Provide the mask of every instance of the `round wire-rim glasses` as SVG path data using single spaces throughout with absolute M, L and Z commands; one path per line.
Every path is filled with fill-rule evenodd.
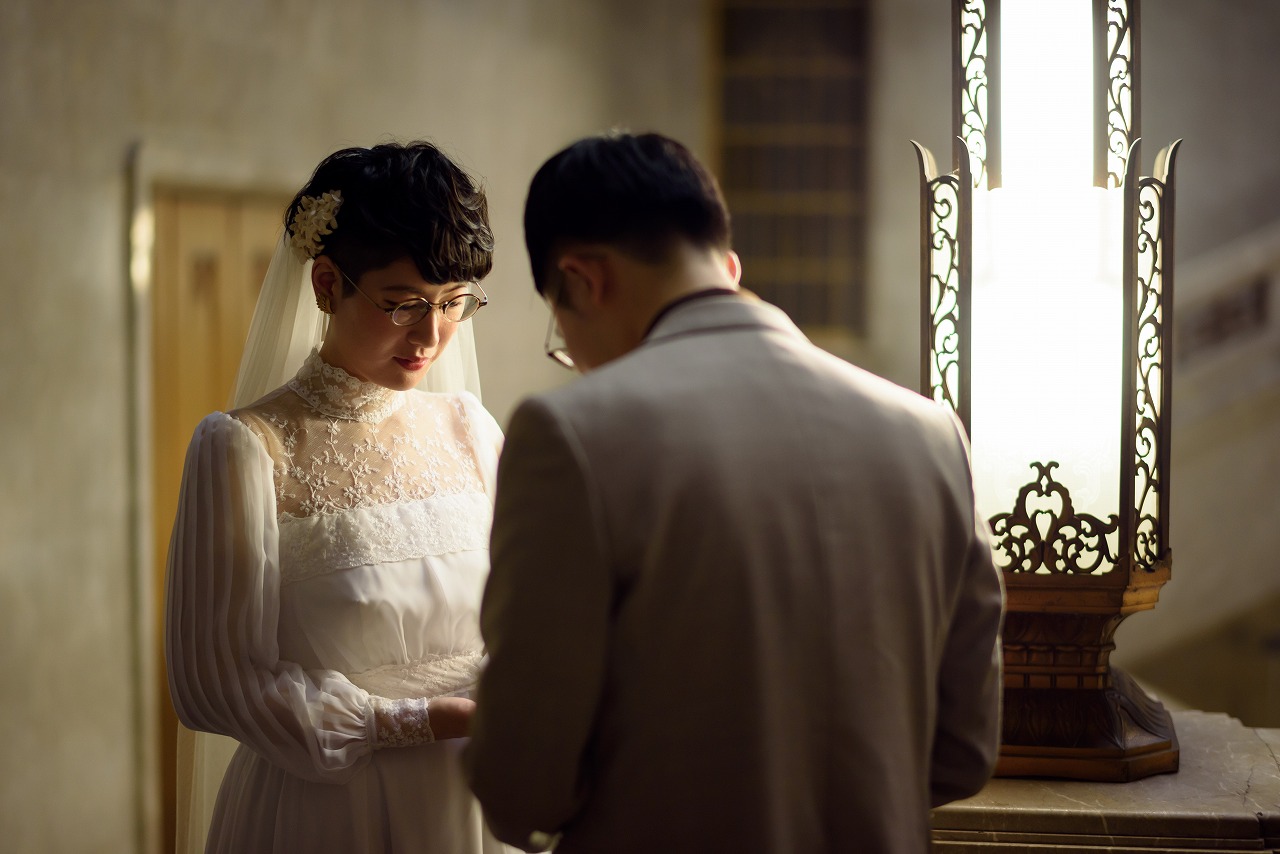
M 549 313 L 549 320 L 544 342 L 544 350 L 549 358 L 560 366 L 570 370 L 575 370 L 576 366 L 562 337 L 555 314 L 554 298 L 548 293 L 547 302 Z
M 343 278 L 375 307 L 387 314 L 393 324 L 402 327 L 415 325 L 423 320 L 432 310 L 439 309 L 443 317 L 451 322 L 457 323 L 467 320 L 488 303 L 487 295 L 478 282 L 470 282 L 466 285 L 480 290 L 480 294 L 465 293 L 441 302 L 435 303 L 420 297 L 404 301 L 389 308 L 384 307 L 367 294 L 344 272 L 339 269 Z

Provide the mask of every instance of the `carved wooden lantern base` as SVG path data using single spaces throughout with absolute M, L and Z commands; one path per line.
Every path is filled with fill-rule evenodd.
M 1170 716 L 1162 704 L 1148 696 L 1128 675 L 1108 665 L 1115 630 L 1127 614 L 1153 607 L 1160 587 L 1169 579 L 1167 559 L 1153 572 L 1135 572 L 1124 589 L 1092 576 L 1006 575 L 1007 610 L 1004 634 L 1004 712 L 1001 750 L 996 772 L 997 776 L 1039 776 L 1113 782 L 1125 782 L 1178 769 L 1179 749 Z
M 1162 704 L 1148 696 L 1124 672 L 1113 669 L 1109 675 L 1111 687 L 1094 690 L 1007 690 L 1004 699 L 1005 727 L 996 774 L 1000 776 L 1037 776 L 1111 782 L 1127 782 L 1156 774 L 1178 771 L 1179 748 L 1170 716 Z M 1035 744 L 1018 745 L 1017 740 L 1027 731 L 1043 731 Z

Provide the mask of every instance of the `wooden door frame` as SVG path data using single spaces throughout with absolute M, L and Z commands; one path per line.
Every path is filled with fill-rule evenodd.
M 159 705 L 166 688 L 157 677 L 154 664 L 162 653 L 153 631 L 157 618 L 156 561 L 160 559 L 153 547 L 155 502 L 152 489 L 152 415 L 153 411 L 151 314 L 154 296 L 155 239 L 154 196 L 156 186 L 200 187 L 232 194 L 293 194 L 283 187 L 300 186 L 305 177 L 297 162 L 285 169 L 255 158 L 177 148 L 152 142 L 135 142 L 128 151 L 125 165 L 124 274 L 126 304 L 128 457 L 129 486 L 128 531 L 131 642 L 129 652 L 133 705 L 133 788 L 137 850 L 142 854 L 160 854 L 172 850 L 172 840 L 164 839 L 163 795 L 159 745 L 160 730 Z

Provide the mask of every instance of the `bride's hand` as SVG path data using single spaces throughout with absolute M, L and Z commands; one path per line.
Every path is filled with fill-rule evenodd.
M 430 701 L 428 708 L 430 726 L 436 740 L 441 740 L 465 737 L 469 734 L 470 722 L 476 707 L 474 700 L 461 697 L 440 697 Z

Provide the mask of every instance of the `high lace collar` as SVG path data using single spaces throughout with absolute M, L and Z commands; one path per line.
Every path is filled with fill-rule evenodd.
M 342 369 L 326 363 L 314 349 L 288 386 L 317 411 L 327 416 L 341 419 L 374 423 L 379 422 L 400 408 L 405 400 L 405 393 L 360 380 Z

